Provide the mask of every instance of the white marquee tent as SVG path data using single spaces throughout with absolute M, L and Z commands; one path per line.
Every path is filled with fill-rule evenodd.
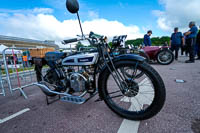
M 10 49 L 7 49 L 5 53 L 8 54 L 13 54 L 14 51 L 14 54 L 18 54 L 23 52 L 20 50 L 12 49 L 14 50 Z M 7 48 L 8 48 L 8 47 L 2 44 L 0 46 L 0 54 L 3 54 L 3 50 Z

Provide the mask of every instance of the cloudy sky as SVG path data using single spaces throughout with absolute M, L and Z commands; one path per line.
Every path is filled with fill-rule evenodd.
M 200 5 L 200 0 L 79 0 L 80 6 L 79 12 L 83 26 L 84 33 L 87 34 L 91 31 L 93 32 L 111 37 L 116 35 L 127 34 L 129 39 L 141 38 L 149 29 L 153 30 L 153 36 L 170 36 L 174 27 L 179 27 L 182 32 L 188 31 L 188 24 L 190 20 L 194 21 L 198 24 L 200 24 L 200 13 L 199 9 Z M 1 0 L 0 9 L 0 35 L 7 35 L 42 40 L 55 40 L 58 42 L 64 39 L 76 37 L 77 34 L 80 34 L 80 31 L 76 15 L 68 13 L 65 8 L 65 0 Z

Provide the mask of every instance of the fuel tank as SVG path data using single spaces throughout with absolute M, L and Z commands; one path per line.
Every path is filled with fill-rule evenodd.
M 70 56 L 67 57 L 63 59 L 62 64 L 64 66 L 83 66 L 92 65 L 96 63 L 98 58 L 98 53 L 85 53 L 81 54 L 78 54 Z

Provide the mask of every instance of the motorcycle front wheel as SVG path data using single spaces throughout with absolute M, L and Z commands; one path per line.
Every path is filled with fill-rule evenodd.
M 114 63 L 116 70 L 112 69 L 110 73 L 110 69 L 106 69 L 103 73 L 104 73 L 102 77 L 100 77 L 99 87 L 99 91 L 100 95 L 105 102 L 111 110 L 115 112 L 117 114 L 127 119 L 134 120 L 143 120 L 148 119 L 156 115 L 162 108 L 164 104 L 166 95 L 165 88 L 165 86 L 162 79 L 158 73 L 149 65 L 146 63 L 137 63 L 133 61 L 119 61 Z M 124 67 L 126 68 L 133 69 L 130 74 L 132 74 L 132 78 L 125 76 L 124 77 L 123 71 L 121 71 Z M 120 81 L 116 83 L 116 71 L 121 75 L 120 77 L 122 77 Z M 143 75 L 138 77 L 136 73 L 141 73 L 142 71 Z

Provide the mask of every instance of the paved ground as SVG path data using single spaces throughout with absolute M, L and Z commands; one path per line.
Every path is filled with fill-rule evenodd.
M 59 101 L 50 105 L 46 105 L 44 94 L 36 87 L 25 88 L 25 91 L 29 98 L 28 101 L 21 97 L 19 92 L 15 92 L 13 96 L 8 95 L 7 97 L 0 96 L 0 119 L 2 120 L 20 111 L 24 111 L 24 113 L 20 115 L 0 124 L 0 133 L 70 133 L 97 133 L 101 132 L 106 133 L 117 133 L 124 119 L 115 114 L 102 102 L 95 103 L 94 101 L 99 97 L 95 97 L 88 102 L 82 105 L 76 105 Z M 200 133 L 200 61 L 196 61 L 196 63 L 188 64 L 183 63 L 186 58 L 181 56 L 178 61 L 173 62 L 173 64 L 167 66 L 163 66 L 155 64 L 152 65 L 161 75 L 165 83 L 167 94 L 166 102 L 164 107 L 159 114 L 149 120 L 141 121 L 139 125 L 138 133 Z M 186 83 L 176 83 L 174 79 L 182 79 L 186 81 Z M 127 126 L 134 126 L 135 122 L 134 122 Z M 132 129 L 129 133 L 134 132 Z

